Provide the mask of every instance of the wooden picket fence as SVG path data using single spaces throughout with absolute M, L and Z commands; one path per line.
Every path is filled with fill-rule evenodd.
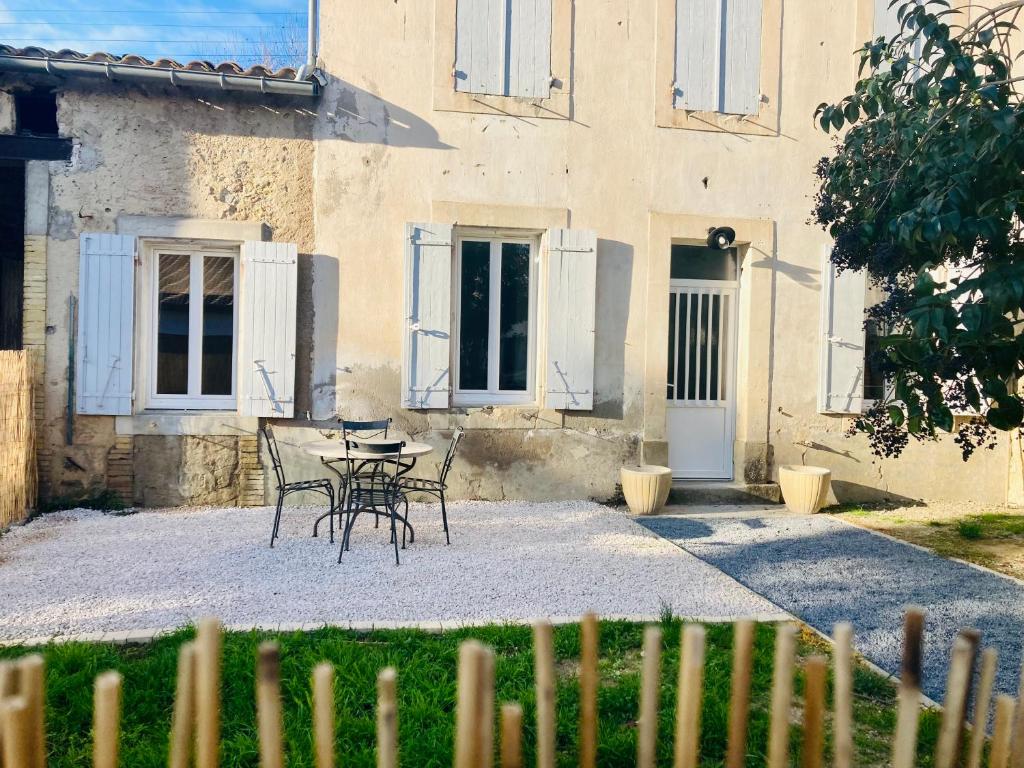
M 35 427 L 33 408 L 33 353 L 27 350 L 17 351 L 0 351 L 0 532 L 14 523 L 23 521 L 36 504 L 37 478 Z
M 496 755 L 502 768 L 523 768 L 523 709 L 516 703 L 503 704 L 495 718 L 495 653 L 474 639 L 459 646 L 454 756 L 454 768 L 493 768 Z M 196 639 L 180 646 L 169 746 L 168 768 L 206 768 L 217 768 L 220 745 L 221 625 L 215 618 L 201 620 Z M 979 643 L 979 633 L 965 629 L 954 642 L 934 763 L 936 768 L 982 768 L 997 659 L 992 649 L 983 652 L 972 726 L 968 732 L 966 715 Z M 14 662 L 0 663 L 0 764 L 5 768 L 45 768 L 47 751 L 44 718 L 44 661 L 34 653 Z M 705 643 L 705 628 L 691 623 L 682 632 L 673 754 L 674 768 L 696 768 L 699 762 Z M 907 612 L 891 766 L 909 768 L 915 764 L 922 699 L 920 687 L 923 613 L 913 608 Z M 790 765 L 790 730 L 798 628 L 782 623 L 776 633 L 767 758 L 767 768 L 785 768 Z M 264 768 L 284 768 L 279 648 L 269 641 L 260 646 L 256 663 L 256 701 L 260 766 Z M 536 694 L 536 767 L 555 768 L 556 682 L 552 624 L 540 621 L 533 626 Z M 745 766 L 755 626 L 751 620 L 735 624 L 726 768 Z M 852 626 L 845 623 L 835 626 L 833 664 L 833 765 L 838 768 L 854 767 Z M 581 626 L 579 768 L 597 768 L 598 620 L 588 613 Z M 644 632 L 636 766 L 654 768 L 657 744 L 662 630 L 649 625 Z M 824 763 L 827 657 L 818 655 L 804 660 L 805 681 L 800 768 L 819 768 Z M 94 679 L 93 768 L 114 768 L 118 765 L 122 677 L 111 670 Z M 335 768 L 334 667 L 324 662 L 312 670 L 312 727 L 316 768 Z M 1009 695 L 996 697 L 994 726 L 986 764 L 992 768 L 1020 768 L 1024 763 L 1024 712 Z M 376 756 L 378 768 L 398 768 L 397 670 L 386 667 L 377 676 Z

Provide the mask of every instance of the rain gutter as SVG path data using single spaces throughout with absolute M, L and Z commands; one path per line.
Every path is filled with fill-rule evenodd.
M 112 81 L 156 83 L 187 88 L 192 87 L 316 98 L 324 81 L 322 73 L 316 70 L 311 73 L 310 79 L 296 80 L 147 66 L 56 58 L 0 55 L 0 71 L 11 71 L 58 76 L 83 76 L 102 77 Z

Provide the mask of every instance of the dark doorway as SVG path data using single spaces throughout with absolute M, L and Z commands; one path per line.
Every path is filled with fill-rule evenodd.
M 0 161 L 0 350 L 22 349 L 24 273 L 24 253 L 25 167 L 24 162 Z

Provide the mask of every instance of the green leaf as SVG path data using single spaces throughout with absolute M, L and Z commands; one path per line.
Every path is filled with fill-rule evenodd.
M 890 420 L 896 427 L 902 426 L 905 420 L 905 416 L 903 411 L 899 406 L 892 405 L 887 408 L 887 413 Z
M 1024 407 L 1016 396 L 1008 395 L 997 399 L 995 403 L 986 413 L 987 420 L 994 428 L 1005 431 L 1019 427 L 1024 419 Z

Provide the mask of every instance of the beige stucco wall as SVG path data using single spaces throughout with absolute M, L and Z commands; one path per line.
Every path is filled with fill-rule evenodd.
M 289 104 L 219 93 L 168 91 L 85 81 L 59 93 L 58 116 L 61 135 L 75 139 L 72 161 L 48 163 L 48 206 L 45 210 L 46 308 L 45 403 L 40 445 L 45 496 L 79 498 L 111 485 L 108 470 L 115 452 L 115 419 L 108 416 L 74 416 L 73 445 L 65 444 L 69 339 L 68 298 L 78 292 L 79 236 L 82 232 L 116 232 L 118 216 L 183 217 L 212 220 L 261 222 L 269 227 L 272 238 L 297 243 L 301 254 L 300 277 L 308 297 L 309 255 L 312 248 L 312 166 L 311 121 L 304 109 L 309 103 Z M 181 438 L 173 437 L 134 437 L 134 498 L 146 504 L 236 502 L 249 446 L 232 437 Z
M 827 0 L 781 15 L 783 27 L 763 55 L 778 71 L 778 89 L 766 94 L 772 131 L 719 119 L 694 131 L 696 117 L 664 119 L 662 18 L 671 1 L 576 3 L 571 18 L 572 51 L 554 51 L 556 66 L 570 71 L 555 120 L 522 105 L 489 115 L 502 104 L 438 98 L 439 24 L 432 0 L 407 5 L 339 0 L 322 6 L 322 63 L 331 79 L 319 104 L 289 104 L 230 94 L 139 89 L 118 84 L 77 82 L 58 98 L 61 133 L 76 140 L 71 163 L 49 163 L 40 237 L 31 241 L 46 276 L 46 380 L 41 453 L 50 495 L 79 495 L 102 488 L 134 452 L 133 496 L 146 504 L 230 503 L 252 450 L 213 439 L 145 434 L 118 440 L 111 417 L 75 417 L 73 446 L 65 445 L 69 296 L 77 292 L 78 236 L 83 231 L 115 232 L 119 216 L 167 216 L 266 223 L 275 238 L 300 244 L 296 415 L 308 409 L 318 418 L 395 416 L 397 429 L 437 446 L 439 458 L 451 428 L 463 425 L 468 432 L 453 473 L 453 495 L 489 498 L 606 498 L 612 496 L 621 464 L 667 459 L 664 394 L 669 246 L 673 239 L 699 241 L 711 224 L 735 227 L 743 256 L 737 370 L 736 478 L 753 484 L 772 480 L 780 463 L 812 463 L 832 467 L 841 500 L 889 496 L 1003 502 L 1007 497 L 1010 445 L 979 453 L 965 469 L 953 440 L 911 445 L 902 460 L 873 460 L 863 436 L 847 438 L 848 418 L 818 414 L 820 265 L 826 236 L 806 223 L 815 189 L 814 164 L 831 146 L 810 120 L 817 103 L 844 95 L 855 76 L 854 50 L 870 25 L 870 0 Z M 599 235 L 594 412 L 562 412 L 530 407 L 404 411 L 398 406 L 403 335 L 403 234 L 408 221 L 440 221 L 474 225 L 593 228 Z M 299 419 L 277 431 L 292 477 L 325 476 L 324 467 L 297 447 L 317 435 Z
M 669 253 L 651 248 L 654 217 L 768 227 L 768 246 L 748 251 L 741 303 L 747 319 L 739 347 L 741 381 L 736 475 L 754 481 L 773 475 L 779 463 L 804 461 L 833 467 L 841 495 L 851 499 L 885 492 L 899 496 L 1004 501 L 1008 448 L 982 453 L 965 470 L 951 441 L 911 448 L 902 462 L 873 462 L 863 438 L 846 439 L 844 418 L 817 414 L 820 272 L 825 235 L 807 224 L 814 189 L 813 165 L 831 144 L 811 123 L 816 104 L 846 94 L 855 76 L 854 50 L 865 27 L 865 4 L 839 0 L 801 5 L 800 13 L 784 13 L 780 48 L 765 50 L 780 66 L 779 92 L 766 94 L 778 110 L 779 134 L 770 136 L 657 127 L 657 4 L 618 0 L 574 5 L 570 120 L 454 111 L 435 97 L 436 28 L 434 3 L 374 4 L 341 0 L 322 7 L 322 60 L 331 76 L 316 121 L 316 259 L 314 263 L 314 406 L 318 416 L 338 411 L 357 417 L 395 413 L 400 427 L 413 435 L 441 442 L 441 430 L 460 423 L 472 428 L 459 469 L 461 491 L 475 495 L 538 498 L 611 495 L 620 462 L 664 455 L 664 395 L 663 276 Z M 401 296 L 404 224 L 409 221 L 441 221 L 452 203 L 567 210 L 571 226 L 598 231 L 598 317 L 594 414 L 546 417 L 531 408 L 460 409 L 427 415 L 398 409 L 403 320 Z M 700 237 L 700 232 L 673 231 L 672 237 Z

